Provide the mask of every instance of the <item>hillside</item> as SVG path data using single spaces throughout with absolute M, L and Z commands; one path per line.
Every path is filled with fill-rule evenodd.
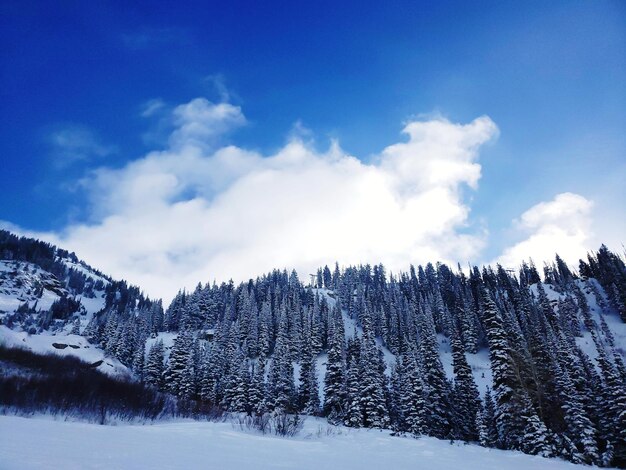
M 354 429 L 371 428 L 389 430 L 402 436 L 431 437 L 598 465 L 626 466 L 626 267 L 623 259 L 603 246 L 572 270 L 558 257 L 540 273 L 533 264 L 523 264 L 517 272 L 488 266 L 463 272 L 439 263 L 409 268 L 409 272 L 389 274 L 383 265 L 321 268 L 309 284 L 301 281 L 296 273 L 276 270 L 245 283 L 199 284 L 193 292 L 180 291 L 164 312 L 160 302 L 146 298 L 137 287 L 108 278 L 64 250 L 4 232 L 0 251 L 6 258 L 0 278 L 0 340 L 4 345 L 25 347 L 37 353 L 69 354 L 98 365 L 98 370 L 139 382 L 179 401 L 170 413 L 196 417 L 237 412 L 259 417 L 284 413 L 324 417 L 329 423 Z
M 119 313 L 142 304 L 152 306 L 152 302 L 144 297 L 137 287 L 127 285 L 126 281 L 116 281 L 78 259 L 75 254 L 40 241 L 17 236 L 5 230 L 0 230 L 0 328 L 0 345 L 21 347 L 40 354 L 51 353 L 74 356 L 90 364 L 99 363 L 98 370 L 116 376 L 131 377 L 133 373 L 112 354 L 105 352 L 101 346 L 90 342 L 84 334 L 104 311 Z M 160 303 L 156 303 L 154 308 L 160 308 Z

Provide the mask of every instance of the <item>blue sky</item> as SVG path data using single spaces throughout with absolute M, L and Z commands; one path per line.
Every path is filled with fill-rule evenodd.
M 626 3 L 619 1 L 491 2 L 374 2 L 187 2 L 183 5 L 153 2 L 19 2 L 5 1 L 0 8 L 0 99 L 3 124 L 0 128 L 1 182 L 5 202 L 0 207 L 0 220 L 57 242 L 75 244 L 80 256 L 98 260 L 86 243 L 75 238 L 76 230 L 103 226 L 114 212 L 93 189 L 101 182 L 102 171 L 124 171 L 153 151 L 172 147 L 172 134 L 181 127 L 181 106 L 201 97 L 211 106 L 225 102 L 240 114 L 227 124 L 209 121 L 221 130 L 203 150 L 209 154 L 229 143 L 267 158 L 279 153 L 295 135 L 305 141 L 308 149 L 323 154 L 334 139 L 345 153 L 368 165 L 377 165 L 388 146 L 408 139 L 400 133 L 407 123 L 442 119 L 449 123 L 467 124 L 486 115 L 498 129 L 483 140 L 473 161 L 480 165 L 481 175 L 472 189 L 469 178 L 454 182 L 466 216 L 453 222 L 455 235 L 468 233 L 481 237 L 481 246 L 465 254 L 475 262 L 495 260 L 542 228 L 544 221 L 524 225 L 522 215 L 539 204 L 554 202 L 558 194 L 572 193 L 591 203 L 591 207 L 571 209 L 585 219 L 570 232 L 587 231 L 576 243 L 594 248 L 597 241 L 623 242 L 626 189 Z M 195 183 L 167 201 L 193 200 L 202 192 Z M 205 204 L 224 194 L 225 187 L 203 195 Z M 367 256 L 376 256 L 376 244 L 372 242 Z M 126 274 L 125 269 L 111 265 L 114 274 Z M 295 257 L 277 261 L 300 263 Z

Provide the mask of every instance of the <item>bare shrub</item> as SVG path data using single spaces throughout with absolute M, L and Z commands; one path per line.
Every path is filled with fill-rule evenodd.
M 271 423 L 274 435 L 291 437 L 297 435 L 302 429 L 305 420 L 297 414 L 288 414 L 282 411 L 277 411 L 272 414 Z
M 304 423 L 304 419 L 297 414 L 293 415 L 281 411 L 277 411 L 271 414 L 266 413 L 251 415 L 236 415 L 232 420 L 233 427 L 242 431 L 258 431 L 264 434 L 273 434 L 279 436 L 285 436 L 290 437 L 294 436 L 300 432 Z

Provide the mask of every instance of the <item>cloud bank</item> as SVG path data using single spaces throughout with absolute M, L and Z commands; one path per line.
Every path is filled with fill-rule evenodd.
M 149 295 L 170 300 L 180 287 L 194 288 L 198 281 L 244 280 L 276 268 L 295 268 L 303 277 L 325 264 L 383 263 L 394 272 L 407 269 L 410 263 L 479 261 L 488 235 L 470 224 L 470 207 L 462 193 L 477 189 L 480 176 L 479 149 L 498 135 L 497 125 L 485 115 L 463 125 L 440 118 L 406 123 L 402 141 L 389 146 L 367 163 L 343 151 L 336 141 L 324 152 L 316 151 L 305 132 L 294 133 L 274 155 L 264 155 L 237 147 L 220 145 L 222 136 L 247 122 L 240 108 L 227 103 L 212 103 L 200 97 L 173 109 L 171 119 L 175 126 L 165 149 L 151 152 L 121 168 L 98 168 L 80 182 L 88 196 L 91 220 L 69 226 L 60 233 L 33 234 L 69 249 L 103 271 L 140 285 Z M 552 258 L 557 249 L 565 259 L 581 255 L 588 239 L 591 203 L 579 195 L 564 193 L 525 212 L 514 226 L 526 238 L 505 251 L 496 261 L 511 267 L 532 255 L 536 262 Z
M 461 187 L 477 188 L 481 168 L 477 161 L 479 147 L 497 135 L 497 126 L 486 116 L 463 125 L 440 119 L 410 122 L 404 127 L 405 140 L 385 148 L 369 165 L 343 151 L 335 141 L 326 152 L 317 152 L 312 144 L 295 135 L 274 155 L 263 155 L 233 146 L 217 146 L 221 135 L 247 122 L 240 109 L 227 103 L 213 104 L 202 98 L 174 108 L 173 121 L 176 125 L 166 150 L 153 152 L 118 169 L 99 168 L 81 182 L 89 196 L 92 221 L 67 227 L 61 234 L 50 234 L 46 237 L 77 252 L 81 257 L 115 276 L 122 276 L 142 286 L 150 295 L 170 298 L 180 286 L 192 287 L 200 280 L 246 279 L 276 267 L 296 268 L 302 276 L 322 265 L 338 260 L 342 263 L 383 262 L 394 270 L 406 269 L 410 261 L 471 259 L 482 249 L 483 235 L 459 232 L 468 225 L 469 206 L 462 200 Z

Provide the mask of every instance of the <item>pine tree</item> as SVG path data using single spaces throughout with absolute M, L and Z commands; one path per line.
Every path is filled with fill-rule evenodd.
M 223 349 L 218 345 L 214 345 L 205 352 L 201 366 L 200 377 L 200 399 L 211 406 L 216 407 L 221 400 L 222 396 L 222 385 L 221 381 L 224 374 Z
M 271 334 L 272 328 L 271 324 L 272 320 L 271 308 L 269 302 L 265 302 L 262 304 L 259 321 L 259 330 L 258 349 L 260 354 L 266 357 L 270 353 L 271 339 Z
M 562 401 L 562 408 L 566 425 L 566 435 L 576 448 L 578 463 L 583 463 L 592 464 L 597 462 L 599 458 L 596 440 L 596 431 L 593 425 L 586 415 L 583 404 L 573 383 L 570 378 L 567 370 L 561 370 L 557 378 L 557 382 Z
M 118 317 L 115 315 L 109 314 L 105 325 L 103 337 L 104 344 L 103 345 L 106 351 L 114 354 L 117 348 L 118 342 L 118 325 L 119 327 Z
M 346 409 L 346 392 L 345 369 L 344 347 L 345 341 L 343 330 L 343 321 L 339 312 L 339 315 L 334 315 L 332 322 L 334 326 L 332 336 L 330 340 L 330 348 L 328 352 L 327 367 L 324 383 L 324 414 L 332 422 L 337 422 L 341 420 Z
M 266 401 L 265 378 L 265 360 L 264 356 L 260 356 L 255 365 L 249 390 L 249 402 L 250 412 L 259 415 L 263 414 L 267 410 Z
M 180 290 L 171 303 L 165 314 L 164 327 L 169 331 L 177 331 L 179 328 L 181 317 L 184 311 L 186 302 L 186 293 Z
M 450 341 L 453 359 L 453 367 L 455 378 L 452 400 L 455 430 L 454 433 L 458 439 L 469 441 L 474 441 L 478 439 L 478 433 L 476 428 L 477 416 L 480 406 L 478 390 L 473 377 L 471 369 L 466 359 L 463 347 L 457 333 L 455 331 Z
M 333 286 L 332 281 L 332 275 L 330 270 L 328 266 L 325 266 L 323 272 L 323 279 L 324 287 L 328 289 L 332 289 Z
M 322 329 L 323 329 L 321 319 L 321 310 L 320 305 L 316 299 L 313 308 L 311 312 L 310 325 L 310 337 L 312 353 L 317 356 L 322 350 L 323 346 Z
M 520 451 L 533 455 L 539 455 L 545 457 L 550 457 L 554 456 L 554 449 L 549 432 L 545 425 L 533 410 L 530 401 L 526 396 L 521 399 L 525 402 L 521 408 L 525 412 L 522 414 L 523 424 L 523 435 L 520 442 Z
M 141 381 L 143 381 L 143 376 L 145 364 L 145 340 L 142 339 L 138 341 L 138 344 L 133 354 L 132 365 L 132 369 Z
M 602 348 L 598 348 L 598 356 L 597 360 L 602 372 L 603 378 L 602 401 L 600 408 L 600 418 L 604 424 L 604 436 L 611 447 L 610 451 L 613 456 L 612 464 L 618 466 L 626 464 L 626 388 L 615 367 L 609 360 L 605 352 Z M 603 457 L 607 458 L 608 454 Z
M 305 341 L 306 345 L 302 355 L 303 358 L 301 362 L 300 375 L 300 381 L 299 394 L 300 408 L 305 414 L 316 415 L 320 412 L 320 405 L 316 366 L 316 360 L 317 356 L 313 353 L 310 341 Z
M 163 384 L 164 360 L 164 346 L 162 340 L 158 340 L 150 348 L 144 368 L 144 379 L 145 383 L 157 388 L 161 388 Z
M 363 333 L 362 350 L 360 356 L 359 370 L 360 378 L 360 388 L 359 395 L 363 427 L 383 428 L 387 426 L 389 422 L 388 409 L 387 411 L 385 396 L 385 387 L 384 366 L 374 339 L 371 329 L 371 319 L 369 310 L 367 308 L 363 314 Z
M 440 357 L 432 316 L 429 311 L 418 311 L 418 325 L 420 337 L 420 346 L 421 362 L 423 370 L 422 378 L 424 386 L 424 392 L 426 403 L 426 422 L 428 434 L 440 438 L 446 438 L 451 431 L 449 398 L 450 392 L 450 387 L 444 372 Z
M 498 432 L 498 444 L 504 448 L 511 449 L 518 449 L 528 453 L 550 455 L 552 451 L 547 430 L 535 412 L 525 390 L 514 372 L 516 366 L 511 354 L 511 349 L 503 325 L 502 319 L 489 293 L 484 289 L 481 299 L 483 310 L 483 317 L 489 343 L 490 355 L 496 401 L 495 414 L 495 419 Z
M 416 436 L 419 436 L 426 433 L 426 407 L 423 390 L 422 380 L 420 376 L 420 370 L 413 354 L 409 354 L 402 359 L 402 367 L 400 377 L 401 394 L 400 399 L 401 412 L 406 426 L 404 430 Z
M 184 372 L 187 367 L 193 341 L 192 333 L 185 331 L 177 336 L 173 343 L 170 354 L 168 367 L 166 369 L 164 376 L 165 385 L 167 390 L 176 395 L 180 395 L 181 391 L 181 386 Z
M 133 362 L 134 352 L 138 343 L 137 332 L 135 328 L 135 324 L 131 321 L 128 321 L 118 326 L 118 339 L 114 351 L 111 351 L 121 362 L 128 366 L 131 366 Z
M 177 391 L 178 396 L 186 400 L 193 400 L 196 396 L 197 390 L 196 371 L 196 367 L 193 354 L 189 354 L 187 358 L 185 366 L 181 374 L 179 387 Z
M 346 411 L 343 420 L 345 425 L 351 427 L 362 427 L 364 424 L 363 410 L 361 406 L 361 387 L 359 375 L 360 371 L 358 359 L 355 356 L 351 362 L 350 362 L 347 373 L 346 396 Z
M 499 439 L 497 427 L 495 419 L 495 404 L 491 395 L 491 390 L 487 388 L 484 399 L 484 404 L 479 414 L 478 421 L 479 437 L 479 441 L 482 446 L 489 447 L 496 447 L 499 443 L 500 439 Z
M 388 407 L 391 426 L 394 431 L 401 432 L 406 432 L 406 424 L 402 410 L 401 401 L 403 397 L 403 367 L 404 359 L 400 354 L 396 354 L 395 363 L 391 371 L 390 378 L 390 397 Z
M 244 412 L 251 413 L 252 409 L 250 405 L 249 394 L 251 378 L 250 377 L 248 360 L 243 353 L 238 356 L 239 362 L 239 367 L 237 368 L 236 379 L 237 381 L 232 400 L 230 410 L 237 412 Z
M 274 410 L 280 410 L 286 412 L 291 412 L 295 410 L 296 394 L 294 379 L 294 374 L 293 363 L 291 359 L 291 342 L 288 333 L 288 326 L 287 311 L 283 309 L 279 323 L 279 329 L 273 357 L 270 366 L 268 381 L 269 406 Z

